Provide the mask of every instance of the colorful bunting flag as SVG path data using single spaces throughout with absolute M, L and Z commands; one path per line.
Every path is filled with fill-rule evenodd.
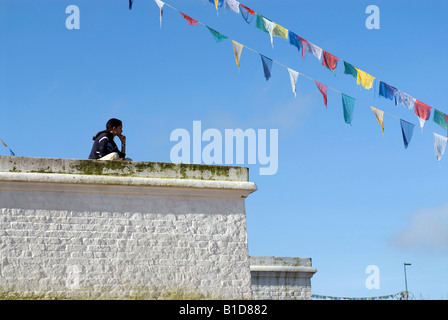
M 200 23 L 199 22 L 192 18 L 179 11 L 180 14 L 187 20 L 189 25 L 196 26 Z
M 289 31 L 285 28 L 277 24 L 276 25 L 274 31 L 273 30 L 273 35 L 276 36 L 286 39 L 288 39 L 289 33 Z
M 384 136 L 384 127 L 383 123 L 384 111 L 378 109 L 371 106 L 371 108 L 377 120 L 381 126 L 382 128 L 382 133 Z
M 419 119 L 420 124 L 421 128 L 423 128 L 425 121 L 429 119 L 431 111 L 432 108 L 429 106 L 418 100 L 415 100 L 414 106 L 415 112 L 415 113 Z
M 287 68 L 290 78 L 291 82 L 292 90 L 295 96 L 296 96 L 296 86 L 298 78 L 299 73 L 294 70 Z
M 342 93 L 342 97 L 343 109 L 344 119 L 346 123 L 351 125 L 353 114 L 354 109 L 355 99 L 349 96 Z
M 434 133 L 434 149 L 437 160 L 440 162 L 443 155 L 445 151 L 447 142 L 447 138 L 446 136 L 442 136 L 438 134 Z
M 273 42 L 273 34 L 275 27 L 276 29 L 276 24 L 273 22 L 263 17 L 262 16 L 264 26 L 265 28 L 268 32 L 270 36 L 271 42 L 272 47 L 274 47 Z
M 400 119 L 400 123 L 401 127 L 403 140 L 405 148 L 407 148 L 412 138 L 413 133 L 415 125 L 402 119 Z
M 344 74 L 352 75 L 355 79 L 356 78 L 358 77 L 358 73 L 356 68 L 350 64 L 344 61 Z
M 355 68 L 357 71 L 357 83 L 358 85 L 362 85 L 365 89 L 371 89 L 373 85 L 373 81 L 375 78 L 369 74 L 357 68 Z
M 236 63 L 239 69 L 240 64 L 239 63 L 243 47 L 243 45 L 233 40 L 232 39 L 232 43 L 235 56 L 236 62 Z
M 228 37 L 224 35 L 223 35 L 217 31 L 207 26 L 206 26 L 207 28 L 210 32 L 216 41 L 217 42 L 221 42 L 227 39 L 228 39 Z
M 162 26 L 162 19 L 163 11 L 163 7 L 165 3 L 160 0 L 155 0 L 156 4 L 159 6 L 160 12 L 160 29 Z
M 416 99 L 405 93 L 397 89 L 396 95 L 396 99 L 398 103 L 404 106 L 410 110 L 412 110 L 413 107 L 414 109 L 414 106 Z
M 244 18 L 246 22 L 250 24 L 252 20 L 255 13 L 255 11 L 247 7 L 240 3 L 239 5 L 240 9 L 240 12 L 243 17 Z
M 225 9 L 233 11 L 235 13 L 240 13 L 240 3 L 238 1 L 234 0 L 224 0 L 224 7 Z
M 133 9 L 132 8 L 133 2 L 133 0 L 129 0 L 129 10 Z
M 434 109 L 433 120 L 436 123 L 444 129 L 447 130 L 448 128 L 448 115 L 445 114 L 436 109 Z
M 9 149 L 10 153 L 11 156 L 15 156 L 15 154 L 6 144 L 1 138 L 0 141 L 2 145 L 3 143 L 3 146 Z
M 322 64 L 333 72 L 337 65 L 339 58 L 335 56 L 324 50 L 323 53 L 323 55 Z
M 267 33 L 269 33 L 270 32 L 266 29 L 265 24 L 264 22 L 265 18 L 257 13 L 256 16 L 256 28 L 257 28 Z
M 328 86 L 325 85 L 317 81 L 315 81 L 317 87 L 323 96 L 325 106 L 327 107 L 327 92 Z
M 300 37 L 297 38 L 299 38 L 302 50 L 302 58 L 305 58 L 305 53 L 307 50 L 308 45 L 308 41 Z
M 290 44 L 296 47 L 297 47 L 300 53 L 301 45 L 300 40 L 296 34 L 294 32 L 290 31 L 287 33 L 289 34 L 289 38 Z
M 264 73 L 267 82 L 271 76 L 271 72 L 272 64 L 273 60 L 261 54 L 260 55 L 262 62 Z
M 380 81 L 379 88 L 379 95 L 382 96 L 387 99 L 393 100 L 395 97 L 397 90 L 396 88 L 387 84 L 382 81 Z
M 321 48 L 313 44 L 308 41 L 308 51 L 312 54 L 319 60 L 321 60 L 323 51 Z

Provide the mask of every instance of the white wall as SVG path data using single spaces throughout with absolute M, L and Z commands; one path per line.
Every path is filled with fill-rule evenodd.
M 86 174 L 85 166 L 92 160 L 67 160 L 7 157 L 0 157 L 0 292 L 63 297 L 118 297 L 156 297 L 171 290 L 217 298 L 234 299 L 251 298 L 251 289 L 244 200 L 257 187 L 247 180 L 247 171 L 228 167 L 228 176 L 225 169 L 207 166 L 167 164 L 163 169 L 153 171 L 154 165 L 149 163 L 145 172 L 145 163 L 128 163 L 126 168 L 139 173 L 137 177 L 131 175 L 119 176 L 122 169 L 108 169 L 107 175 Z M 182 176 L 173 176 L 172 172 L 181 172 Z M 104 165 L 94 160 L 95 167 Z M 72 168 L 69 173 L 63 173 L 68 167 Z M 168 178 L 164 178 L 163 170 L 167 171 Z

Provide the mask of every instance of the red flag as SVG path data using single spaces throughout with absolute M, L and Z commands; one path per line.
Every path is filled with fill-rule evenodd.
M 423 120 L 428 120 L 430 116 L 432 107 L 429 106 L 418 100 L 416 100 L 414 106 L 416 115 Z
M 196 26 L 200 23 L 199 22 L 190 17 L 179 11 L 182 16 L 187 20 L 189 25 Z
M 331 54 L 324 50 L 323 53 L 323 55 L 322 64 L 328 68 L 332 71 L 337 67 L 337 65 L 339 58 Z
M 302 50 L 302 58 L 305 58 L 305 53 L 307 49 L 308 43 L 306 40 L 298 36 L 299 39 L 301 44 Z
M 247 7 L 240 3 L 239 4 L 239 5 L 246 9 L 251 15 L 254 15 L 255 13 L 255 11 Z
M 325 84 L 320 83 L 317 81 L 315 81 L 316 84 L 319 90 L 322 94 L 324 99 L 324 103 L 327 108 L 327 92 L 328 86 L 324 85 Z

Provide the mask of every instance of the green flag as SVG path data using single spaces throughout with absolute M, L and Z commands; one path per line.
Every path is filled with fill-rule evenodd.
M 356 78 L 357 78 L 358 74 L 358 72 L 355 67 L 348 63 L 344 61 L 344 73 L 350 75 L 351 75 Z
M 207 26 L 208 29 L 211 33 L 214 38 L 217 42 L 221 42 L 227 39 L 228 39 L 228 37 L 223 35 L 215 30 Z
M 351 124 L 353 116 L 354 107 L 355 101 L 355 99 L 342 93 L 342 97 L 343 109 L 344 119 L 347 124 Z
M 443 129 L 447 130 L 448 126 L 447 122 L 448 120 L 448 115 L 445 114 L 435 109 L 434 110 L 433 121 L 443 128 Z

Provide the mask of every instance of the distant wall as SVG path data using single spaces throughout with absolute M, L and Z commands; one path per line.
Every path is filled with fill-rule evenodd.
M 308 300 L 312 299 L 311 282 L 312 277 L 317 270 L 311 266 L 311 258 L 272 257 L 256 256 L 258 257 L 250 257 L 250 264 L 252 287 L 252 293 L 253 299 L 260 300 Z
M 248 180 L 248 169 L 238 167 L 136 162 L 10 157 L 0 157 L 0 294 L 43 295 L 47 297 L 102 298 L 125 298 L 130 297 L 155 298 L 168 292 L 177 291 L 181 294 L 230 299 L 252 298 L 244 200 L 257 187 Z

